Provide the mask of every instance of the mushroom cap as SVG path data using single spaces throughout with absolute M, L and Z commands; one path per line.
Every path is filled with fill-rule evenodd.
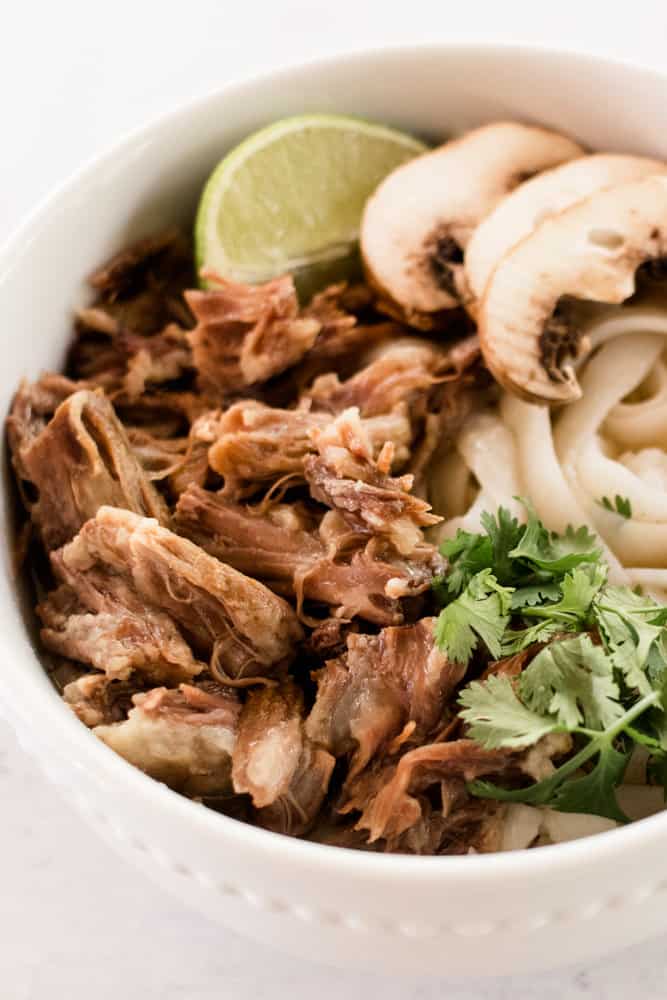
M 465 253 L 465 274 L 471 292 L 478 301 L 482 296 L 488 280 L 495 266 L 505 253 L 544 220 L 603 188 L 638 180 L 651 175 L 667 171 L 667 163 L 652 158 L 617 154 L 592 154 L 566 163 L 544 172 L 520 185 L 507 195 L 478 226 L 468 244 Z
M 440 324 L 442 312 L 461 306 L 464 296 L 463 251 L 479 221 L 510 191 L 532 174 L 582 155 L 584 150 L 571 139 L 545 129 L 503 121 L 476 129 L 404 164 L 386 177 L 366 203 L 362 220 L 360 238 L 362 258 L 369 283 L 378 291 L 387 312 L 425 330 Z
M 573 299 L 620 305 L 635 292 L 635 273 L 643 263 L 667 256 L 667 176 L 655 175 L 645 179 L 601 190 L 546 220 L 504 255 L 489 279 L 477 316 L 483 357 L 498 383 L 530 402 L 565 403 L 580 398 L 581 392 L 571 360 L 586 357 L 592 346 L 577 325 Z

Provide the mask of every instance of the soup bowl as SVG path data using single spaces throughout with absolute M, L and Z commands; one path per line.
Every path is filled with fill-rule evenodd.
M 317 845 L 245 825 L 183 798 L 129 765 L 94 737 L 57 697 L 40 660 L 32 613 L 13 562 L 13 498 L 8 473 L 0 502 L 4 524 L 0 578 L 0 631 L 3 661 L 2 705 L 20 742 L 94 830 L 149 877 L 214 920 L 293 953 L 333 963 L 441 975 L 486 975 L 533 970 L 596 956 L 667 928 L 667 814 L 576 842 L 507 854 L 434 857 L 388 855 Z M 19 380 L 62 365 L 74 309 L 86 302 L 85 276 L 110 253 L 135 238 L 172 223 L 190 226 L 203 181 L 224 152 L 253 130 L 281 116 L 308 111 L 336 111 L 380 120 L 434 141 L 484 122 L 507 118 L 539 123 L 568 133 L 590 147 L 667 156 L 664 108 L 667 101 L 667 77 L 641 68 L 584 55 L 535 48 L 439 44 L 430 46 L 368 51 L 324 59 L 234 85 L 182 107 L 140 129 L 88 165 L 38 208 L 0 253 L 0 350 L 4 359 L 0 379 L 0 409 L 6 413 Z

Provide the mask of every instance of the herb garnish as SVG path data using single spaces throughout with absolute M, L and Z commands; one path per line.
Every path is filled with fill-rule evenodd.
M 524 788 L 502 788 L 485 781 L 472 782 L 468 788 L 476 796 L 548 806 L 564 811 L 587 812 L 625 821 L 614 795 L 634 745 L 646 745 L 651 755 L 650 774 L 667 777 L 667 666 L 667 608 L 625 587 L 610 586 L 595 538 L 585 527 L 559 535 L 548 531 L 527 503 L 528 520 L 524 526 L 502 507 L 495 516 L 483 514 L 484 535 L 459 531 L 456 537 L 443 543 L 441 550 L 450 562 L 450 570 L 436 585 L 444 606 L 436 623 L 436 642 L 451 658 L 467 664 L 481 642 L 495 660 L 540 642 L 543 646 L 516 680 L 498 674 L 470 684 L 460 692 L 461 718 L 468 724 L 468 735 L 487 748 L 525 749 L 551 733 L 568 733 L 573 737 L 574 753 L 547 778 Z
M 613 502 L 605 495 L 597 502 L 607 510 L 618 514 L 627 519 L 632 518 L 632 509 L 630 500 L 617 494 Z

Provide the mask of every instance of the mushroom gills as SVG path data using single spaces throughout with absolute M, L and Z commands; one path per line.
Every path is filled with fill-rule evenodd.
M 632 297 L 638 287 L 658 281 L 667 271 L 667 175 L 654 175 L 644 179 L 600 190 L 543 222 L 504 255 L 490 277 L 477 315 L 483 356 L 493 375 L 505 388 L 530 401 L 545 403 L 568 403 L 581 395 L 573 362 L 583 360 L 600 340 L 595 330 L 596 304 L 620 305 Z M 627 332 L 627 324 L 621 322 L 619 332 Z M 645 329 L 638 320 L 637 330 Z
M 378 293 L 380 304 L 387 312 L 420 329 L 440 329 L 448 322 L 447 313 L 466 305 L 470 298 L 464 270 L 464 251 L 477 225 L 505 195 L 523 181 L 545 169 L 583 155 L 584 151 L 575 141 L 545 129 L 503 121 L 476 129 L 406 163 L 389 174 L 366 203 L 361 225 L 360 240 L 362 259 L 368 282 Z

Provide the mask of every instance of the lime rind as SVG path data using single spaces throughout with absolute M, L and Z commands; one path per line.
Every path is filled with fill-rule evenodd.
M 363 203 L 376 185 L 392 168 L 428 149 L 420 140 L 390 127 L 345 115 L 311 114 L 282 119 L 252 134 L 225 156 L 208 179 L 200 201 L 195 226 L 195 260 L 198 273 L 204 265 L 233 280 L 258 283 L 290 270 L 294 274 L 301 296 L 326 283 L 331 274 L 338 278 L 356 267 L 358 227 Z M 340 141 L 330 136 L 338 131 L 342 133 Z

